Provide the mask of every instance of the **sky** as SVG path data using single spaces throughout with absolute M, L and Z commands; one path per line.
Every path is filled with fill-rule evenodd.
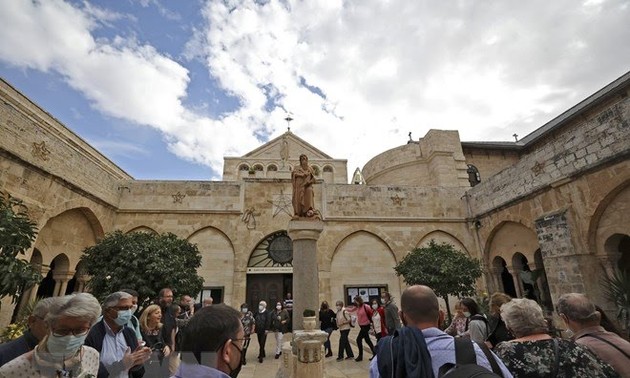
M 461 141 L 514 141 L 513 133 L 520 139 L 630 70 L 630 0 L 489 0 L 485 1 L 373 0 L 256 0 L 118 0 L 114 1 L 0 0 L 0 76 L 136 179 L 189 180 L 221 180 L 224 156 L 241 156 L 287 131 L 286 114 L 292 115 L 291 131 L 334 158 L 348 160 L 349 175 L 381 152 L 407 143 L 410 131 L 415 141 L 432 129 L 458 130 Z

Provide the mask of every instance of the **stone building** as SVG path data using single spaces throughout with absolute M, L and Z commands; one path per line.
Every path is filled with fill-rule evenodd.
M 158 232 L 170 232 L 197 244 L 204 258 L 199 273 L 205 280 L 203 295 L 234 306 L 246 301 L 273 300 L 283 297 L 292 287 L 292 248 L 286 229 L 292 214 L 290 172 L 301 153 L 307 155 L 318 176 L 314 198 L 325 225 L 318 243 L 318 264 L 321 300 L 333 301 L 356 294 L 372 297 L 387 289 L 398 298 L 404 285 L 391 268 L 411 250 L 432 240 L 448 242 L 484 262 L 485 274 L 479 285 L 480 291 L 504 291 L 514 296 L 535 298 L 549 310 L 556 299 L 565 291 L 584 291 L 605 306 L 599 283 L 603 272 L 616 266 L 630 268 L 630 73 L 626 74 L 517 142 L 461 142 L 456 131 L 430 130 L 424 137 L 376 155 L 348 181 L 347 160 L 334 158 L 289 131 L 243 156 L 225 158 L 223 181 L 147 181 L 134 179 L 8 83 L 0 80 L 0 190 L 25 201 L 40 231 L 27 259 L 41 268 L 45 280 L 27 291 L 25 298 L 57 295 L 84 290 L 87 278 L 79 262 L 83 250 L 112 230 Z M 0 315 L 0 327 L 8 323 L 13 309 L 5 298 Z

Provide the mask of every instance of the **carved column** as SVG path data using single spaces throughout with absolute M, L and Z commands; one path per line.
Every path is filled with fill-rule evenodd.
M 69 281 L 73 278 L 75 272 L 66 272 L 68 273 L 57 274 L 53 274 L 53 278 L 55 281 L 55 287 L 53 292 L 53 296 L 64 296 L 67 289 L 67 285 Z
M 521 281 L 519 272 L 516 268 L 511 266 L 507 266 L 506 268 L 508 271 L 512 276 L 514 284 L 517 297 L 522 298 L 523 296 L 523 290 L 522 281 Z
M 293 243 L 293 317 L 292 321 L 294 325 L 301 325 L 303 322 L 303 313 L 304 309 L 311 309 L 317 311 L 319 308 L 319 284 L 317 250 L 317 241 L 323 229 L 324 223 L 319 220 L 291 220 L 288 226 L 288 234 Z
M 293 341 L 294 360 L 293 367 L 293 377 L 300 378 L 319 378 L 323 377 L 324 369 L 324 351 L 323 344 L 327 339 L 329 335 L 325 332 L 320 330 L 306 331 L 299 330 L 294 332 Z
M 503 286 L 502 277 L 501 275 L 503 271 L 503 270 L 502 266 L 501 268 L 494 267 L 489 269 L 490 274 L 492 279 L 493 288 L 493 292 L 505 292 L 505 290 Z

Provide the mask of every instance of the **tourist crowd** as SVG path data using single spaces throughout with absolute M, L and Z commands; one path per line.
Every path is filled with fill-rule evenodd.
M 325 358 L 334 356 L 330 335 L 339 330 L 337 361 L 363 359 L 363 342 L 370 351 L 369 377 L 439 377 L 452 374 L 463 376 L 532 377 L 630 377 L 630 344 L 605 316 L 584 294 L 568 293 L 559 298 L 556 311 L 573 337 L 566 339 L 554 336 L 540 306 L 531 299 L 513 299 L 502 293 L 494 293 L 490 298 L 488 314 L 484 314 L 477 301 L 464 297 L 455 305 L 455 313 L 448 327 L 443 327 L 445 316 L 432 289 L 426 286 L 416 285 L 406 288 L 400 298 L 400 310 L 386 291 L 368 301 L 358 295 L 349 306 L 338 300 L 332 309 L 326 301 L 321 304 L 318 316 L 321 328 L 329 337 L 324 344 Z M 172 289 L 161 289 L 156 302 L 138 312 L 138 293 L 127 288 L 111 294 L 100 304 L 92 294 L 82 293 L 43 299 L 38 302 L 28 319 L 28 328 L 20 338 L 0 345 L 0 377 L 110 377 L 114 378 L 165 377 L 236 377 L 247 362 L 246 355 L 252 336 L 256 334 L 259 345 L 258 363 L 264 362 L 267 336 L 273 334 L 275 341 L 275 359 L 281 357 L 283 334 L 291 331 L 293 301 L 289 295 L 269 310 L 265 301 L 260 301 L 257 309 L 250 310 L 247 304 L 242 304 L 239 311 L 223 304 L 214 305 L 208 300 L 196 305 L 190 296 L 183 295 L 175 305 Z M 357 327 L 356 355 L 349 341 L 349 332 Z

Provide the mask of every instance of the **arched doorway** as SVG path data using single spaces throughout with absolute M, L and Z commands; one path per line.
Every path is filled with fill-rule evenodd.
M 514 283 L 514 279 L 512 275 L 508 270 L 506 261 L 500 256 L 496 256 L 493 260 L 492 264 L 495 283 L 497 287 L 498 291 L 501 291 L 509 295 L 513 298 L 517 296 L 517 295 Z
M 250 308 L 254 309 L 258 307 L 258 303 L 262 300 L 266 301 L 269 308 L 273 308 L 276 302 L 282 301 L 286 298 L 286 294 L 292 292 L 292 284 L 293 268 L 292 264 L 293 256 L 292 241 L 286 231 L 279 231 L 265 237 L 255 248 L 249 259 L 247 269 L 246 302 Z

